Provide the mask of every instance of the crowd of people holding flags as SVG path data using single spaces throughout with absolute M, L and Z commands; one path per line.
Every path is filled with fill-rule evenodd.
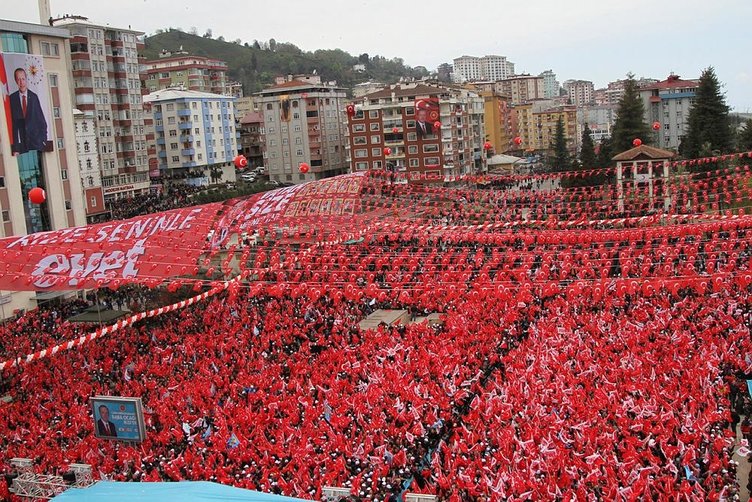
M 407 491 L 436 494 L 440 500 L 658 499 L 731 500 L 739 496 L 733 452 L 738 450 L 734 427 L 750 410 L 744 381 L 752 372 L 749 301 L 752 284 L 752 218 L 731 213 L 693 220 L 648 220 L 588 223 L 583 207 L 569 215 L 558 193 L 548 194 L 549 209 L 531 212 L 549 222 L 534 227 L 524 223 L 511 227 L 485 224 L 510 195 L 476 188 L 452 191 L 424 186 L 396 187 L 389 183 L 364 195 L 364 208 L 397 204 L 403 218 L 372 225 L 362 240 L 313 245 L 301 253 L 300 242 L 260 240 L 247 260 L 248 280 L 195 306 L 146 320 L 44 360 L 10 367 L 0 377 L 9 402 L 0 404 L 0 469 L 8 472 L 11 457 L 32 457 L 39 472 L 61 472 L 72 463 L 89 463 L 98 477 L 131 481 L 205 480 L 309 499 L 321 499 L 323 486 L 344 486 L 359 500 L 387 500 Z M 133 446 L 94 438 L 89 396 L 96 395 L 139 396 L 143 399 L 147 432 L 145 442 Z M 3 327 L 3 356 L 10 358 L 78 334 L 61 313 L 37 309 Z M 418 322 L 361 330 L 359 322 L 376 308 L 410 310 Z M 452 224 L 425 227 L 441 211 L 451 216 Z M 441 323 L 420 322 L 425 313 L 440 313 Z M 540 195 L 527 193 L 533 208 Z

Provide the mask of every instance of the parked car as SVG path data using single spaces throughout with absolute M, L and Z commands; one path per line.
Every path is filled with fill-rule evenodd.
M 265 166 L 257 166 L 255 169 L 255 173 L 258 175 L 264 175 L 266 172 Z
M 279 187 L 281 183 L 275 180 L 270 180 L 265 183 L 266 186 L 275 187 Z
M 241 175 L 241 180 L 249 183 L 253 183 L 256 182 L 257 178 L 255 173 L 245 173 Z

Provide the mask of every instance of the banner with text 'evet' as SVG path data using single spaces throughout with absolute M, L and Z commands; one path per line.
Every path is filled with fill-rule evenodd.
M 0 290 L 20 291 L 25 290 L 43 291 L 85 289 L 136 282 L 155 285 L 166 279 L 197 274 L 201 258 L 229 243 L 233 235 L 260 229 L 303 224 L 334 225 L 353 218 L 358 209 L 362 177 L 358 175 L 347 175 L 284 188 L 224 202 L 184 208 L 118 221 L 0 239 Z

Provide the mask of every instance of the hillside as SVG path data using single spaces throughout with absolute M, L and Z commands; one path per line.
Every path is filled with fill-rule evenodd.
M 272 82 L 275 76 L 280 75 L 317 72 L 325 80 L 335 80 L 344 87 L 349 88 L 355 84 L 371 80 L 383 82 L 393 82 L 402 77 L 421 77 L 426 75 L 425 69 L 413 69 L 405 65 L 400 58 L 387 59 L 378 55 L 371 57 L 367 54 L 354 56 L 340 49 L 321 49 L 313 52 L 303 51 L 293 44 L 276 42 L 271 40 L 267 43 L 242 44 L 194 35 L 173 29 L 146 38 L 146 46 L 143 54 L 149 59 L 157 59 L 161 50 L 176 51 L 180 46 L 190 54 L 216 58 L 227 62 L 229 77 L 242 83 L 246 94 L 259 91 Z M 361 62 L 367 67 L 365 72 L 353 72 L 352 66 Z

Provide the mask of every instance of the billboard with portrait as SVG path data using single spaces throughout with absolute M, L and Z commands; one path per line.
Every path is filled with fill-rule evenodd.
M 434 97 L 429 98 L 419 98 L 415 100 L 415 106 L 416 130 L 418 138 L 434 134 L 434 123 L 440 120 L 439 103 L 439 99 Z
M 90 399 L 93 415 L 95 436 L 102 439 L 139 442 L 144 441 L 145 431 L 141 398 L 106 396 L 95 396 Z
M 48 98 L 47 81 L 42 57 L 37 55 L 5 52 L 0 54 L 0 89 L 8 122 L 7 126 L 11 143 L 11 151 L 15 156 L 32 150 L 49 152 L 53 150 L 52 127 Z
M 283 95 L 279 97 L 280 103 L 280 117 L 281 121 L 285 122 L 289 122 L 291 117 L 291 101 L 288 95 Z

